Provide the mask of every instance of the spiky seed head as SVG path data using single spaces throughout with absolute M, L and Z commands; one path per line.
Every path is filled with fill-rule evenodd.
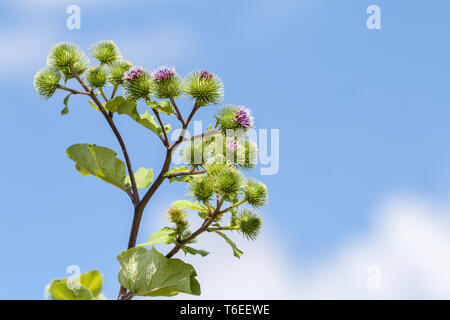
M 223 99 L 224 93 L 224 89 L 222 80 L 216 75 L 210 73 L 205 70 L 199 71 L 192 72 L 186 77 L 185 83 L 184 92 L 195 100 L 197 101 L 198 106 L 205 106 L 211 104 L 216 104 L 220 103 Z
M 60 71 L 68 68 L 70 65 L 75 66 L 75 64 L 82 65 L 87 67 L 89 61 L 79 47 L 79 46 L 73 43 L 60 42 L 58 43 L 50 49 L 50 52 L 47 58 L 47 65 Z
M 246 185 L 244 191 L 245 198 L 249 204 L 255 207 L 263 206 L 267 204 L 267 200 L 268 196 L 267 189 L 266 185 L 258 181 L 254 180 L 248 180 Z
M 216 162 L 209 164 L 207 167 L 207 174 L 211 176 L 216 176 L 218 175 L 225 170 L 229 169 L 230 167 L 228 164 L 224 163 L 217 163 Z
M 107 64 L 109 65 L 115 62 L 121 58 L 121 55 L 119 50 L 115 43 L 112 41 L 101 41 L 91 46 L 90 51 L 93 57 L 94 57 L 98 60 L 103 64 Z
M 124 75 L 132 66 L 131 62 L 127 61 L 116 61 L 111 64 L 109 68 L 109 81 L 114 85 L 118 85 L 122 84 L 124 80 L 123 79 Z
M 225 196 L 227 200 L 230 200 L 237 196 L 239 189 L 241 189 L 243 185 L 243 178 L 241 173 L 237 170 L 231 167 L 230 167 L 221 171 L 216 177 L 216 181 L 218 190 L 220 195 Z
M 101 67 L 99 67 L 95 66 L 88 69 L 86 76 L 86 79 L 92 87 L 96 88 L 100 88 L 104 86 L 106 83 L 108 79 L 108 75 L 106 71 Z
M 176 228 L 177 234 L 181 234 L 186 231 L 189 226 L 188 222 L 186 218 L 187 214 L 186 214 L 185 210 L 180 209 L 175 207 L 173 207 L 168 210 L 167 214 L 169 221 L 175 224 Z
M 235 216 L 234 222 L 238 229 L 242 234 L 245 237 L 249 240 L 255 240 L 260 232 L 262 225 L 262 219 L 252 210 L 248 209 L 244 209 Z
M 215 190 L 215 185 L 213 177 L 207 176 L 197 176 L 189 181 L 189 185 L 188 187 L 192 195 L 198 200 L 204 203 L 208 202 L 212 197 Z
M 138 77 L 133 79 L 127 80 L 123 83 L 124 93 L 127 98 L 137 100 L 143 98 L 145 99 L 149 97 L 154 87 L 152 79 L 147 72 L 142 72 Z M 124 76 L 125 78 L 125 73 Z
M 58 87 L 60 79 L 61 79 L 61 75 L 58 71 L 50 67 L 46 67 L 37 72 L 34 78 L 34 85 L 38 95 L 44 99 L 49 99 L 55 92 Z
M 73 64 L 73 68 L 78 75 L 83 75 L 88 68 L 89 62 L 86 57 L 85 59 L 78 60 Z M 61 70 L 64 76 L 64 80 L 66 81 L 75 77 L 70 68 L 66 67 Z
M 227 129 L 228 130 L 236 130 L 240 128 L 239 124 L 235 121 L 236 119 L 237 107 L 233 105 L 225 105 L 217 110 L 215 117 L 216 122 L 215 126 L 216 128 L 220 128 L 223 134 L 226 134 Z

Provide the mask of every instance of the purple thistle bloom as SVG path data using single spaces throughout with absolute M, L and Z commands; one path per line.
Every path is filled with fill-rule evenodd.
M 237 142 L 233 139 L 227 139 L 226 144 L 226 148 L 229 150 L 233 151 L 237 151 L 238 147 L 238 146 Z
M 201 71 L 199 76 L 201 80 L 202 79 L 206 79 L 209 80 L 213 78 L 213 74 L 208 72 L 209 71 L 204 70 L 202 71 Z
M 167 66 L 162 66 L 154 70 L 153 69 L 152 75 L 155 81 L 161 81 L 173 76 L 174 76 L 175 72 L 175 67 L 173 66 L 169 66 L 165 65 Z
M 133 80 L 137 78 L 142 75 L 145 71 L 143 67 L 139 66 L 134 66 L 124 73 L 122 80 L 127 81 Z
M 254 118 L 251 114 L 251 113 L 250 109 L 246 108 L 243 106 L 238 106 L 238 110 L 236 114 L 235 122 L 239 123 L 240 126 L 247 129 L 249 128 L 253 128 L 254 124 Z

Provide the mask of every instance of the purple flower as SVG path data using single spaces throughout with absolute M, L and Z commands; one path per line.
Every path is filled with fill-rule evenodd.
M 239 123 L 240 127 L 248 129 L 249 128 L 253 128 L 254 124 L 254 118 L 251 114 L 251 113 L 250 109 L 246 108 L 243 106 L 238 106 L 238 110 L 236 114 L 235 122 Z
M 204 70 L 202 71 L 201 71 L 199 75 L 200 79 L 205 79 L 209 80 L 213 78 L 213 74 L 208 72 L 209 71 Z
M 173 76 L 174 76 L 175 72 L 175 67 L 173 66 L 169 66 L 165 65 L 167 66 L 162 66 L 154 70 L 153 69 L 152 75 L 155 81 L 161 81 Z
M 228 139 L 227 138 L 226 144 L 226 148 L 229 150 L 233 151 L 237 151 L 238 147 L 237 142 L 232 138 Z
M 124 73 L 122 80 L 127 81 L 133 80 L 137 78 L 145 72 L 144 68 L 140 66 L 134 66 Z

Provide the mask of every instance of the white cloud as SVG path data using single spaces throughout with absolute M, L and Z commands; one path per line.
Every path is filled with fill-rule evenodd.
M 253 243 L 246 243 L 241 239 L 238 246 L 246 252 L 240 261 L 233 257 L 231 250 L 224 242 L 210 235 L 202 236 L 196 247 L 212 251 L 208 257 L 181 257 L 194 265 L 198 272 L 203 294 L 199 299 L 423 299 L 450 299 L 450 211 L 444 207 L 437 207 L 413 197 L 397 197 L 384 202 L 375 213 L 372 227 L 366 234 L 354 237 L 351 241 L 345 243 L 331 256 L 324 258 L 318 265 L 296 264 L 288 253 L 291 249 L 266 233 L 265 237 Z M 380 290 L 369 290 L 367 286 L 368 277 L 367 268 L 372 265 L 378 266 L 381 271 Z M 184 294 L 178 298 L 188 298 Z

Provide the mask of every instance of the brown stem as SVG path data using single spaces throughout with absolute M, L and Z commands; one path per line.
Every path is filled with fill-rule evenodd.
M 62 90 L 64 90 L 72 93 L 73 94 L 78 94 L 89 95 L 89 92 L 85 91 L 81 91 L 72 89 L 59 84 L 58 83 L 58 88 Z
M 180 121 L 182 124 L 183 125 L 185 124 L 184 120 L 178 107 L 174 99 L 172 98 L 170 98 L 170 100 L 176 112 L 177 117 Z
M 217 206 L 213 214 L 205 219 L 203 223 L 200 228 L 184 239 L 180 241 L 178 241 L 174 248 L 166 255 L 167 259 L 172 257 L 186 244 L 198 236 L 202 233 L 205 232 L 215 219 L 220 213 L 220 209 L 224 201 L 223 197 L 222 199 Z
M 166 176 L 168 179 L 182 176 L 191 175 L 195 175 L 202 174 L 206 172 L 206 170 L 198 170 L 200 171 L 195 171 L 177 172 L 170 174 Z
M 157 109 L 152 108 L 152 110 L 154 113 L 161 127 L 163 132 L 164 138 L 163 142 L 166 147 L 169 148 L 170 146 L 169 140 L 168 137 L 166 130 L 159 113 Z
M 109 118 L 108 112 L 104 109 L 103 105 L 96 96 L 94 92 L 87 86 L 83 80 L 75 70 L 72 65 L 68 65 L 72 73 L 81 85 L 89 94 L 89 95 L 95 103 L 107 121 L 118 141 L 122 150 L 125 160 L 127 168 L 130 178 L 132 186 L 134 202 L 132 203 L 136 206 L 139 202 L 139 195 L 130 159 L 124 142 L 114 122 L 110 116 Z

